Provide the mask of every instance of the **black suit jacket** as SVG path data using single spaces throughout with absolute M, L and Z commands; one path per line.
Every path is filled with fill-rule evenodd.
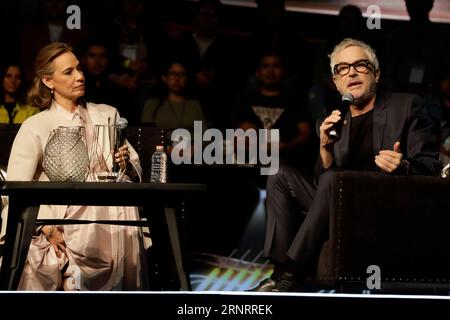
M 373 115 L 373 142 L 374 154 L 378 154 L 382 150 L 392 150 L 396 141 L 400 142 L 401 151 L 405 159 L 410 162 L 409 174 L 426 175 L 438 175 L 441 167 L 438 157 L 438 141 L 435 129 L 431 120 L 428 116 L 421 99 L 415 95 L 404 93 L 384 93 L 377 96 L 375 103 Z M 348 161 L 350 133 L 351 115 L 349 111 L 346 116 L 340 139 L 333 145 L 334 163 L 330 169 L 342 169 Z M 316 173 L 316 177 L 324 171 L 319 157 Z

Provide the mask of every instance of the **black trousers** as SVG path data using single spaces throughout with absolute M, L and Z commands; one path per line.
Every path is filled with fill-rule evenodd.
M 264 250 L 264 255 L 276 262 L 286 263 L 293 260 L 309 271 L 315 270 L 322 246 L 329 237 L 329 224 L 331 193 L 331 179 L 333 171 L 326 171 L 321 175 L 317 184 L 294 168 L 283 164 L 276 175 L 268 176 L 267 187 L 266 210 L 267 217 L 266 234 Z

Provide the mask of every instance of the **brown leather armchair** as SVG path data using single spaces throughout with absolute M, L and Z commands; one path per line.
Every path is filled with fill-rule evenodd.
M 367 271 L 369 266 L 379 266 L 381 281 L 381 290 L 407 290 L 414 289 L 449 290 L 450 286 L 450 180 L 437 177 L 415 176 L 392 176 L 379 173 L 357 172 L 336 172 L 333 177 L 333 191 L 329 241 L 324 244 L 320 257 L 315 280 L 327 284 L 331 284 L 339 291 L 345 291 L 351 288 L 367 289 L 367 279 L 375 273 Z

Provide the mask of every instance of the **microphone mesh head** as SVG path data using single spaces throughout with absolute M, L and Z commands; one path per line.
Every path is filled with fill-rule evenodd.
M 354 99 L 353 95 L 350 93 L 345 93 L 342 97 L 342 101 L 345 101 L 349 103 L 349 104 L 353 103 Z
M 122 129 L 126 128 L 128 126 L 128 122 L 126 118 L 121 117 L 121 118 L 118 119 L 116 125 L 117 125 Z

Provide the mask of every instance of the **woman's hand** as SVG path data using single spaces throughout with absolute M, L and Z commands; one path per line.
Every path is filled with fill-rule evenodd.
M 130 159 L 130 153 L 126 144 L 124 144 L 124 145 L 120 147 L 117 153 L 115 153 L 115 160 L 122 170 L 125 170 Z
M 42 228 L 42 232 L 46 238 L 50 243 L 53 247 L 58 257 L 61 257 L 61 252 L 64 253 L 66 252 L 66 244 L 61 230 L 55 226 L 45 226 Z

